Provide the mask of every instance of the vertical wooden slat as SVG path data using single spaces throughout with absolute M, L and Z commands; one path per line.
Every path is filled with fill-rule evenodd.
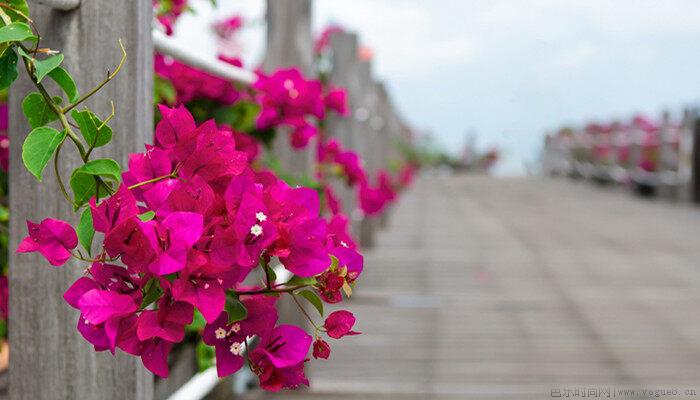
M 314 77 L 313 64 L 313 42 L 311 30 L 311 0 L 267 0 L 267 38 L 265 59 L 263 65 L 264 70 L 269 73 L 278 68 L 297 67 L 309 78 Z M 303 175 L 312 176 L 313 172 L 314 155 L 316 150 L 316 139 L 311 140 L 305 149 L 296 150 L 291 147 L 288 129 L 279 129 L 272 147 L 272 154 L 278 159 L 283 170 L 289 172 L 298 177 Z M 307 323 L 292 300 L 285 296 L 278 303 L 280 323 L 288 323 L 303 326 Z
M 309 78 L 314 77 L 313 62 L 314 58 L 311 28 L 311 0 L 268 0 L 266 16 L 267 22 L 267 29 L 266 52 L 262 68 L 267 72 L 271 72 L 278 68 L 297 67 Z M 311 175 L 313 171 L 313 157 L 317 141 L 312 140 L 306 148 L 301 150 L 292 149 L 289 138 L 289 131 L 281 128 L 272 146 L 272 152 L 279 160 L 284 170 L 289 171 L 298 176 L 305 174 Z
M 372 184 L 376 184 L 376 164 L 374 157 L 373 139 L 375 133 L 371 123 L 376 111 L 375 108 L 377 101 L 374 85 L 372 79 L 371 61 L 360 60 L 358 68 L 358 79 L 361 95 L 361 102 L 355 114 L 360 123 L 356 135 L 356 147 L 362 156 L 365 162 L 365 168 Z M 372 217 L 366 217 L 361 220 L 359 240 L 362 247 L 368 248 L 374 246 L 374 234 L 376 230 L 376 220 Z
M 75 279 L 82 275 L 85 264 L 72 261 L 59 268 L 53 268 L 40 256 L 33 254 L 18 255 L 10 252 L 10 313 L 12 317 L 9 329 L 11 350 L 10 367 L 10 394 L 13 399 L 127 399 L 151 400 L 153 396 L 153 377 L 142 366 L 138 358 L 119 353 L 114 357 L 107 352 L 96 353 L 76 330 L 78 313 L 67 305 L 62 298 L 63 293 Z M 110 123 L 114 132 L 113 142 L 101 155 L 110 156 L 125 164 L 128 153 L 143 149 L 144 141 L 150 141 L 152 136 L 152 45 L 151 40 L 152 6 L 150 0 L 115 1 L 111 0 L 87 0 L 77 10 L 62 12 L 31 2 L 32 18 L 42 34 L 42 45 L 61 50 L 66 56 L 65 65 L 74 76 L 81 92 L 86 92 L 106 76 L 107 70 L 115 68 L 121 56 L 117 40 L 121 37 L 128 52 L 128 59 L 120 75 L 87 104 L 100 115 L 106 117 L 111 109 L 108 101 L 113 100 L 118 113 Z M 10 94 L 11 177 L 10 184 L 10 206 L 12 211 L 10 226 L 10 248 L 14 249 L 26 234 L 25 219 L 37 221 L 48 216 L 76 222 L 76 217 L 61 195 L 50 168 L 46 169 L 44 183 L 38 183 L 23 167 L 21 161 L 21 143 L 29 130 L 21 111 L 21 102 L 25 95 L 35 89 L 24 76 L 13 87 Z M 61 169 L 68 172 L 79 163 L 71 144 L 67 144 L 62 153 Z
M 692 171 L 691 178 L 690 199 L 692 203 L 700 203 L 700 119 L 696 115 L 692 124 L 693 129 L 692 134 Z
M 336 32 L 331 37 L 332 66 L 329 76 L 329 82 L 334 86 L 346 88 L 347 92 L 349 110 L 355 110 L 362 101 L 358 77 L 357 45 L 358 41 L 356 34 L 345 32 Z M 363 133 L 359 131 L 360 125 L 355 117 L 355 113 L 351 112 L 351 116 L 343 118 L 339 116 L 331 115 L 328 120 L 327 127 L 328 134 L 337 137 L 347 149 L 357 150 L 358 135 Z M 349 188 L 344 184 L 335 186 L 337 193 L 342 201 L 345 213 L 353 218 L 351 229 L 356 236 L 359 231 L 358 205 L 356 188 Z

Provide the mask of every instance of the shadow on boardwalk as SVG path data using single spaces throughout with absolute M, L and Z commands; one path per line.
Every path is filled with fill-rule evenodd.
M 380 234 L 377 248 L 366 253 L 366 271 L 350 307 L 357 315 L 362 335 L 334 342 L 331 360 L 313 362 L 310 372 L 313 387 L 307 392 L 284 396 L 314 399 L 552 399 L 552 390 L 581 389 L 638 389 L 637 395 L 619 396 L 625 399 L 650 397 L 641 393 L 642 389 L 679 389 L 683 399 L 685 389 L 700 389 L 700 211 L 687 206 L 636 199 L 623 193 L 562 181 L 522 180 L 499 180 L 482 177 L 422 178 L 394 211 L 388 228 Z

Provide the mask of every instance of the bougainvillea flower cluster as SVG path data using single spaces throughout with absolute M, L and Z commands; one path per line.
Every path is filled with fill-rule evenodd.
M 188 0 L 152 0 L 156 20 L 163 28 L 167 35 L 172 35 L 175 22 L 186 9 L 187 11 L 188 4 Z
M 363 165 L 361 157 L 355 151 L 344 149 L 340 142 L 332 138 L 319 145 L 317 157 L 320 163 L 336 166 L 348 186 L 356 187 L 360 207 L 366 215 L 375 215 L 383 211 L 387 205 L 396 199 L 396 189 L 388 172 L 384 170 L 379 171 L 376 185 L 372 185 Z M 326 195 L 332 210 L 341 208 L 335 205 L 338 201 L 331 190 Z
M 161 120 L 155 129 L 155 144 L 129 157 L 129 170 L 123 173 L 123 182 L 110 197 L 99 201 L 93 198 L 88 205 L 94 230 L 102 235 L 102 241 L 84 276 L 77 280 L 65 293 L 66 302 L 80 311 L 78 330 L 98 351 L 122 351 L 140 357 L 147 368 L 159 376 L 168 376 L 167 356 L 174 345 L 183 340 L 186 326 L 192 322 L 195 311 L 205 318 L 204 341 L 215 348 L 219 376 L 226 376 L 240 369 L 248 358 L 264 389 L 275 390 L 309 384 L 303 371 L 311 345 L 315 339 L 313 354 L 328 356 L 331 348 L 320 344 L 322 332 L 335 339 L 353 334 L 354 317 L 347 311 L 331 313 L 322 326 L 314 325 L 313 337 L 297 326 L 277 325 L 276 295 L 298 296 L 294 292 L 304 288 L 332 303 L 342 300 L 341 289 L 348 293 L 363 269 L 363 260 L 347 230 L 347 221 L 338 215 L 327 221 L 321 215 L 318 195 L 315 190 L 303 187 L 291 187 L 271 173 L 251 169 L 247 151 L 241 150 L 231 129 L 221 129 L 211 120 L 198 126 L 185 107 L 171 108 L 161 106 Z M 18 252 L 39 252 L 54 266 L 62 265 L 77 252 L 78 240 L 72 227 L 63 220 L 47 219 L 38 224 L 28 221 L 29 234 L 20 245 Z M 296 282 L 277 282 L 269 277 L 269 270 L 276 262 L 292 273 Z M 260 285 L 243 284 L 254 272 L 260 277 Z
M 278 126 L 286 126 L 292 129 L 291 140 L 293 147 L 298 148 L 306 147 L 310 140 L 318 134 L 317 120 L 322 120 L 325 116 L 327 108 L 343 115 L 347 114 L 346 94 L 344 89 L 332 88 L 326 91 L 320 81 L 306 79 L 298 68 L 276 70 L 271 76 L 258 71 L 258 79 L 253 86 L 256 91 L 256 101 L 262 109 L 256 120 L 257 129 L 266 129 Z
M 172 83 L 177 93 L 177 104 L 185 103 L 199 99 L 206 99 L 211 100 L 225 104 L 232 104 L 242 97 L 240 93 L 231 82 L 207 73 L 160 54 L 156 54 L 154 60 L 155 73 L 160 77 L 166 79 Z

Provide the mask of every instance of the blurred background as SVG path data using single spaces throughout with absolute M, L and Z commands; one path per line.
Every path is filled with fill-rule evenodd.
M 562 124 L 584 124 L 592 120 L 628 119 L 640 113 L 658 117 L 662 109 L 670 109 L 679 119 L 682 108 L 698 100 L 700 58 L 696 39 L 700 31 L 700 3 L 693 0 L 625 0 L 617 1 L 541 0 L 437 1 L 401 0 L 320 0 L 313 3 L 312 27 L 316 33 L 333 23 L 357 32 L 363 45 L 372 51 L 375 73 L 387 82 L 404 117 L 415 127 L 431 135 L 439 148 L 455 158 L 461 156 L 466 145 L 476 146 L 480 152 L 499 149 L 501 157 L 493 172 L 500 176 L 519 176 L 537 168 L 544 133 Z M 258 65 L 264 53 L 264 2 L 256 0 L 222 1 L 215 9 L 206 1 L 191 2 L 196 13 L 185 13 L 178 22 L 174 37 L 192 46 L 192 51 L 212 58 L 216 51 L 214 33 L 202 23 L 233 14 L 241 14 L 247 23 L 239 33 L 240 49 L 247 66 Z
M 332 25 L 357 33 L 360 43 L 358 58 L 372 61 L 373 72 L 391 92 L 394 105 L 430 158 L 431 165 L 399 204 L 392 208 L 388 224 L 366 251 L 366 273 L 350 304 L 363 335 L 334 344 L 331 360 L 311 367 L 311 390 L 280 395 L 316 399 L 493 399 L 697 397 L 700 392 L 700 323 L 696 322 L 700 298 L 700 215 L 693 204 L 700 200 L 696 104 L 700 97 L 700 2 L 689 0 L 623 0 L 619 1 L 539 0 L 518 1 L 314 0 L 311 25 L 315 35 Z M 181 15 L 174 38 L 205 58 L 230 50 L 250 69 L 260 64 L 265 52 L 265 5 L 258 0 L 222 1 L 215 9 L 207 2 L 192 3 L 195 12 Z M 235 13 L 245 21 L 234 42 L 216 44 L 212 30 L 200 28 Z M 245 398 L 271 397 L 253 390 Z

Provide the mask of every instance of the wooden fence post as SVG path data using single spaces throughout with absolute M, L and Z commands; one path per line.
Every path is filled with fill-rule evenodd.
M 334 86 L 347 88 L 349 110 L 353 110 L 362 102 L 358 79 L 357 40 L 357 34 L 342 32 L 336 32 L 331 36 L 332 66 L 329 76 L 330 83 Z M 359 124 L 353 111 L 350 116 L 345 118 L 334 115 L 329 116 L 327 127 L 328 134 L 339 138 L 343 145 L 349 149 L 357 150 L 358 135 L 363 134 L 359 130 Z M 345 213 L 352 218 L 352 230 L 356 235 L 359 231 L 358 205 L 357 192 L 354 188 L 349 188 L 344 184 L 334 185 L 334 187 L 343 203 Z
M 70 262 L 59 268 L 52 268 L 41 256 L 34 254 L 15 254 L 14 250 L 26 233 L 25 219 L 37 221 L 48 216 L 73 221 L 77 220 L 70 207 L 60 195 L 52 173 L 47 169 L 44 183 L 39 183 L 23 168 L 21 160 L 21 145 L 29 129 L 21 110 L 21 103 L 25 95 L 34 89 L 23 73 L 10 92 L 11 173 L 10 178 L 10 316 L 9 333 L 11 350 L 10 365 L 10 397 L 14 399 L 94 399 L 99 400 L 124 399 L 151 400 L 153 396 L 153 376 L 143 368 L 139 359 L 120 352 L 115 358 L 108 352 L 96 353 L 76 330 L 78 313 L 66 304 L 62 296 L 71 283 L 83 274 L 85 263 Z M 113 100 L 118 113 L 110 123 L 114 132 L 113 142 L 102 155 L 110 156 L 125 164 L 128 153 L 143 149 L 143 142 L 152 138 L 152 70 L 153 50 L 151 41 L 152 7 L 150 0 L 117 1 L 109 0 L 87 0 L 74 11 L 62 12 L 31 2 L 32 18 L 42 35 L 42 46 L 61 50 L 66 56 L 66 66 L 74 76 L 81 92 L 86 92 L 103 79 L 109 69 L 113 70 L 121 56 L 117 40 L 121 37 L 128 54 L 126 64 L 116 79 L 108 84 L 88 105 L 103 118 L 112 110 L 108 101 Z M 62 170 L 67 171 L 78 165 L 78 158 L 68 145 L 62 154 Z
M 311 28 L 311 0 L 267 0 L 267 9 L 266 13 L 267 25 L 266 51 L 263 68 L 267 73 L 279 68 L 298 66 L 306 76 L 310 78 L 314 75 L 313 64 L 314 58 Z M 293 150 L 290 144 L 289 131 L 285 129 L 279 131 L 272 146 L 272 152 L 279 160 L 284 169 L 298 175 L 306 174 L 310 176 L 313 172 L 313 168 L 316 140 L 312 140 L 306 148 L 301 150 Z
M 372 146 L 373 138 L 375 134 L 371 123 L 377 100 L 374 85 L 372 79 L 371 61 L 359 60 L 358 79 L 361 96 L 361 102 L 359 105 L 359 109 L 355 110 L 355 118 L 360 122 L 358 132 L 355 133 L 358 142 L 356 147 L 362 156 L 365 162 L 365 168 L 370 179 L 376 178 L 376 164 L 373 155 L 374 150 Z M 373 246 L 375 241 L 376 221 L 370 217 L 364 217 L 360 225 L 360 232 L 359 239 L 362 246 L 368 248 Z M 377 184 L 374 181 L 370 184 Z
M 693 140 L 695 120 L 697 118 L 694 110 L 687 108 L 683 110 L 682 124 L 679 135 L 678 162 L 678 178 L 680 185 L 678 191 L 679 200 L 686 202 L 691 201 L 691 187 L 693 183 L 693 158 Z

